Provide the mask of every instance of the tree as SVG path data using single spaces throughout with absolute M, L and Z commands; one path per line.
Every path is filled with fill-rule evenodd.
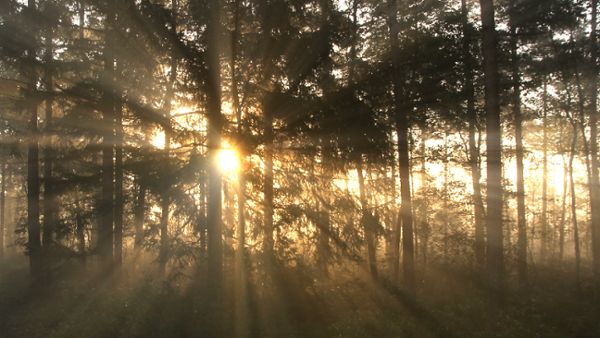
M 486 265 L 489 281 L 498 292 L 502 290 L 504 270 L 503 248 L 502 195 L 502 159 L 501 155 L 502 143 L 499 100 L 500 93 L 498 72 L 497 49 L 497 35 L 495 27 L 494 8 L 494 0 L 480 0 L 482 29 L 482 48 L 485 84 L 486 137 L 487 165 L 487 213 L 486 222 L 487 238 Z
M 395 0 L 388 0 L 389 12 L 388 21 L 392 60 L 394 97 L 394 114 L 395 124 L 398 141 L 398 152 L 401 204 L 398 220 L 402 222 L 402 251 L 404 279 L 408 289 L 414 292 L 415 286 L 414 247 L 411 194 L 410 181 L 409 145 L 408 144 L 408 122 L 402 95 L 402 76 L 400 68 L 397 62 L 400 53 L 398 40 L 399 28 L 397 18 L 397 4 Z

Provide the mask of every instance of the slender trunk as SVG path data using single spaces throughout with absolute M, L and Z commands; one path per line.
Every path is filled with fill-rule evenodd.
M 207 32 L 208 41 L 207 48 L 207 86 L 206 90 L 207 98 L 208 124 L 208 157 L 210 161 L 208 173 L 208 197 L 207 220 L 208 250 L 208 272 L 211 292 L 217 301 L 221 298 L 223 271 L 222 213 L 222 179 L 218 164 L 218 156 L 221 145 L 221 133 L 223 126 L 223 118 L 221 112 L 221 96 L 220 53 L 219 49 L 220 41 L 220 1 L 209 2 Z
M 486 253 L 487 275 L 492 286 L 500 294 L 503 288 L 504 270 L 503 239 L 502 204 L 502 173 L 501 152 L 502 144 L 499 99 L 500 94 L 497 56 L 497 35 L 495 27 L 494 8 L 493 0 L 480 0 L 482 28 L 483 42 L 482 46 L 484 70 L 485 94 L 486 123 L 487 173 L 487 205 L 486 226 L 487 234 Z
M 357 171 L 359 187 L 359 192 L 361 207 L 361 222 L 364 230 L 367 247 L 367 255 L 369 270 L 372 277 L 376 279 L 378 275 L 377 269 L 375 239 L 374 241 L 373 226 L 373 217 L 370 212 L 369 209 L 367 194 L 367 190 L 364 177 L 362 155 L 357 160 Z
M 444 137 L 444 154 L 443 177 L 443 182 L 444 186 L 443 191 L 444 195 L 443 200 L 443 234 L 444 238 L 443 243 L 443 259 L 444 263 L 448 263 L 448 249 L 449 227 L 449 191 L 448 187 L 449 183 L 449 168 L 448 137 L 448 132 L 445 132 Z
M 174 97 L 174 87 L 177 76 L 177 59 L 174 48 L 172 48 L 170 59 L 170 73 L 165 96 L 164 109 L 165 121 L 164 132 L 165 138 L 164 151 L 165 165 L 167 170 L 163 179 L 165 186 L 162 190 L 161 195 L 160 241 L 160 247 L 159 260 L 160 268 L 163 273 L 168 260 L 169 244 L 169 216 L 170 200 L 171 180 L 169 175 L 170 169 L 170 161 L 171 129 L 171 119 L 172 101 Z M 177 33 L 177 0 L 171 0 L 171 12 L 172 10 L 171 34 L 175 36 Z
M 265 255 L 269 258 L 272 256 L 273 252 L 273 177 L 273 122 L 271 112 L 264 110 L 265 118 L 264 124 L 265 134 L 265 138 L 264 161 L 265 165 L 264 182 L 264 228 L 263 251 Z
M 397 5 L 396 0 L 388 0 L 389 12 L 388 21 L 392 56 L 394 99 L 394 114 L 396 131 L 398 136 L 398 153 L 401 201 L 400 212 L 400 217 L 402 221 L 402 249 L 403 271 L 406 286 L 410 293 L 414 293 L 416 281 L 415 278 L 414 255 L 413 223 L 412 214 L 412 205 L 410 183 L 410 170 L 408 136 L 408 119 L 403 102 L 402 83 L 403 85 L 402 75 L 400 67 L 396 62 L 400 57 L 399 36 L 399 24 L 397 18 Z
M 52 139 L 53 117 L 52 107 L 53 103 L 52 95 L 53 87 L 53 73 L 52 69 L 53 49 L 53 37 L 52 28 L 48 28 L 46 38 L 46 48 L 45 61 L 46 65 L 44 82 L 48 97 L 45 101 L 45 123 L 44 154 L 44 174 L 43 211 L 43 219 L 42 246 L 46 249 L 52 245 L 55 230 L 58 220 L 58 205 L 54 191 L 53 172 L 53 160 L 54 152 L 52 148 Z
M 598 68 L 597 64 L 598 60 L 597 35 L 597 10 L 598 0 L 591 0 L 591 4 L 592 10 L 590 38 L 591 66 L 590 73 L 592 77 L 590 84 L 590 143 L 591 177 L 591 223 L 592 245 L 593 265 L 595 288 L 596 293 L 600 293 L 600 181 L 598 171 L 598 165 L 597 114 L 597 76 Z
M 400 234 L 401 224 L 397 220 L 397 215 L 398 213 L 395 207 L 391 207 L 389 211 L 388 222 L 389 226 L 389 230 L 391 233 L 391 237 L 389 242 L 390 248 L 389 258 L 392 271 L 392 278 L 397 281 L 399 276 L 400 248 Z M 391 164 L 390 183 L 392 187 L 392 200 L 394 205 L 398 202 L 396 184 L 396 163 L 394 159 Z M 422 238 L 420 242 L 422 243 Z
M 523 289 L 526 287 L 528 279 L 527 274 L 527 233 L 526 219 L 525 198 L 524 173 L 524 151 L 522 129 L 523 119 L 521 109 L 521 80 L 519 68 L 518 43 L 517 30 L 511 21 L 511 36 L 510 40 L 511 48 L 511 60 L 512 82 L 513 87 L 512 106 L 515 128 L 516 154 L 516 158 L 517 212 L 517 227 L 518 231 L 517 252 L 517 272 L 519 285 Z
M 542 163 L 543 168 L 542 187 L 542 203 L 541 226 L 541 260 L 545 260 L 547 256 L 548 238 L 548 221 L 547 217 L 548 211 L 548 186 L 547 182 L 548 174 L 547 140 L 547 82 L 544 76 L 543 83 L 543 94 L 542 98 L 543 102 L 542 121 L 543 142 L 542 149 L 543 156 Z
M 236 337 L 248 337 L 250 333 L 248 318 L 249 314 L 249 304 L 248 300 L 246 262 L 245 256 L 246 234 L 246 180 L 245 176 L 246 156 L 244 147 L 238 147 L 238 155 L 240 158 L 240 169 L 237 174 L 237 220 L 238 224 L 236 231 L 237 235 L 236 266 L 237 275 L 236 282 L 237 287 L 236 291 Z M 241 138 L 244 131 L 242 119 L 242 111 L 239 100 L 238 80 L 236 63 L 238 58 L 238 44 L 240 25 L 240 4 L 241 0 L 235 0 L 234 5 L 234 30 L 231 37 L 231 55 L 230 64 L 232 96 L 232 109 L 236 116 L 237 130 L 238 137 Z
M 137 250 L 141 249 L 143 243 L 144 237 L 144 231 L 143 227 L 144 223 L 145 205 L 146 195 L 146 188 L 145 183 L 143 178 L 139 177 L 137 179 L 137 184 L 136 184 L 138 188 L 135 206 L 134 213 L 134 226 L 135 230 L 134 241 L 134 248 Z
M 575 258 L 576 268 L 576 281 L 578 288 L 580 284 L 580 273 L 581 257 L 579 241 L 579 231 L 577 217 L 576 186 L 575 188 L 573 173 L 573 162 L 575 155 L 577 140 L 577 127 L 576 122 L 572 121 L 573 129 L 573 133 L 571 146 L 568 166 L 569 170 L 568 170 L 571 199 L 571 211 L 573 231 L 574 241 Z
M 28 241 L 27 248 L 29 256 L 30 268 L 31 274 L 35 277 L 39 277 L 41 270 L 41 252 L 40 223 L 39 219 L 40 213 L 40 205 L 39 148 L 38 117 L 37 111 L 38 107 L 37 101 L 33 95 L 36 90 L 37 77 L 37 73 L 35 65 L 36 52 L 34 47 L 27 49 L 27 56 L 31 66 L 28 70 L 28 90 L 27 107 L 29 118 L 29 138 L 27 164 L 27 209 Z M 36 11 L 36 4 L 35 0 L 28 0 L 28 6 L 31 11 Z
M 114 203 L 114 260 L 117 265 L 122 265 L 123 236 L 123 219 L 124 205 L 123 182 L 124 176 L 123 153 L 124 132 L 123 129 L 123 112 L 120 92 L 115 98 L 115 106 L 114 110 L 115 116 L 115 157 L 114 178 L 115 182 Z
M 463 35 L 463 51 L 465 79 L 465 96 L 467 101 L 468 136 L 469 164 L 473 188 L 474 221 L 475 237 L 475 243 L 474 247 L 475 261 L 478 268 L 483 269 L 485 258 L 484 217 L 485 212 L 481 190 L 481 173 L 479 163 L 479 148 L 476 141 L 477 123 L 477 113 L 475 107 L 474 72 L 473 69 L 473 58 L 470 51 L 472 43 L 472 29 L 469 24 L 468 19 L 469 10 L 466 0 L 461 0 L 461 8 Z
M 236 65 L 238 56 L 238 44 L 240 24 L 239 12 L 240 0 L 235 0 L 234 7 L 234 30 L 231 37 L 231 56 L 230 63 L 232 99 L 232 109 L 236 116 L 237 130 L 237 134 L 241 137 L 244 130 L 242 123 L 242 110 L 240 106 L 239 99 L 238 78 Z M 237 206 L 238 225 L 237 229 L 238 245 L 237 251 L 240 259 L 243 263 L 245 246 L 246 223 L 245 218 L 245 205 L 246 201 L 245 190 L 245 178 L 244 169 L 246 160 L 244 150 L 240 148 L 238 151 L 240 158 L 240 163 L 241 169 L 238 173 Z M 245 264 L 241 263 L 242 267 Z
M 427 265 L 428 255 L 428 243 L 430 231 L 429 220 L 428 195 L 427 191 L 428 189 L 428 182 L 426 164 L 426 149 L 425 145 L 426 141 L 426 135 L 424 130 L 421 135 L 422 138 L 421 143 L 421 155 L 422 157 L 420 173 L 422 202 L 421 205 L 421 239 L 423 263 L 423 269 L 425 269 Z
M 568 165 L 563 156 L 563 183 L 561 209 L 561 214 L 559 226 L 559 262 L 562 263 L 564 256 L 565 228 L 566 222 L 566 209 L 568 181 Z
M 114 12 L 107 6 L 107 12 L 105 28 L 104 73 L 104 90 L 102 118 L 103 134 L 103 138 L 101 146 L 102 150 L 102 185 L 101 200 L 99 208 L 98 252 L 106 265 L 112 263 L 113 253 L 114 194 L 114 160 L 113 162 L 114 150 L 114 97 L 115 93 L 114 88 L 114 60 L 112 48 L 115 48 L 112 40 L 114 21 Z
M 6 208 L 6 166 L 7 168 L 6 160 L 2 157 L 0 164 L 0 171 L 2 181 L 0 187 L 0 261 L 4 257 L 5 235 L 5 230 Z
M 85 260 L 86 255 L 85 234 L 85 226 L 82 215 L 78 205 L 78 209 L 75 217 L 76 227 L 77 247 L 78 253 L 80 256 L 81 260 Z

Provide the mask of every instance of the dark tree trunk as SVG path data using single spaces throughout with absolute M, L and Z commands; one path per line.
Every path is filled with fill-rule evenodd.
M 572 120 L 573 129 L 573 133 L 571 147 L 570 151 L 568 168 L 571 199 L 571 211 L 573 231 L 574 241 L 575 258 L 576 268 L 576 283 L 579 288 L 580 282 L 580 273 L 581 257 L 579 241 L 579 231 L 577 217 L 576 186 L 575 188 L 573 173 L 573 162 L 575 155 L 577 142 L 577 138 L 578 130 L 576 122 Z
M 53 101 L 51 93 L 53 89 L 53 67 L 52 63 L 53 45 L 52 38 L 53 40 L 52 28 L 48 28 L 46 36 L 46 48 L 45 61 L 46 65 L 44 83 L 48 96 L 45 102 L 45 121 L 44 164 L 44 172 L 43 211 L 43 221 L 42 244 L 45 249 L 49 248 L 52 244 L 54 240 L 53 238 L 58 221 L 58 204 L 54 189 L 53 172 L 53 161 L 54 154 L 52 141 L 53 125 Z
M 487 233 L 486 268 L 489 280 L 492 286 L 496 291 L 501 292 L 503 288 L 504 271 L 502 205 L 503 207 L 502 169 L 501 156 L 502 144 L 499 101 L 499 83 L 497 53 L 497 35 L 495 27 L 494 8 L 493 0 L 480 0 L 483 42 L 482 46 L 485 84 L 486 131 L 487 165 L 487 204 L 486 227 Z
M 273 119 L 270 111 L 264 109 L 264 122 L 265 138 L 264 161 L 265 165 L 264 182 L 264 228 L 263 251 L 267 258 L 271 257 L 273 253 L 273 232 L 274 228 L 273 223 L 273 147 Z
M 6 208 L 6 168 L 7 166 L 6 159 L 2 158 L 0 164 L 0 174 L 2 180 L 0 184 L 0 259 L 4 258 L 5 240 L 5 230 Z
M 598 171 L 598 154 L 597 125 L 598 121 L 597 114 L 597 78 L 598 68 L 597 64 L 598 60 L 597 35 L 597 14 L 598 0 L 591 0 L 592 14 L 591 20 L 590 43 L 591 61 L 590 66 L 590 73 L 592 77 L 590 83 L 590 149 L 591 171 L 591 224 L 592 244 L 593 266 L 596 293 L 600 293 L 600 181 Z
M 34 47 L 27 49 L 27 56 L 31 66 L 28 70 L 28 85 L 27 112 L 29 116 L 29 139 L 27 161 L 27 215 L 28 237 L 27 250 L 28 250 L 31 274 L 35 277 L 40 276 L 42 266 L 41 261 L 41 252 L 40 223 L 39 219 L 40 213 L 40 188 L 39 165 L 39 143 L 38 120 L 38 104 L 37 99 L 33 96 L 36 90 L 37 78 L 37 72 L 34 65 L 35 65 L 36 52 Z M 36 4 L 35 0 L 28 0 L 28 6 L 31 11 L 36 11 Z
M 376 279 L 378 275 L 377 269 L 376 254 L 375 235 L 373 232 L 374 228 L 373 219 L 374 218 L 369 210 L 366 187 L 363 170 L 362 156 L 357 159 L 357 170 L 359 187 L 359 191 L 361 207 L 361 222 L 364 230 L 367 247 L 367 255 L 369 270 L 372 277 Z
M 426 135 L 424 131 L 422 131 L 421 138 L 421 156 L 422 156 L 420 172 L 421 186 L 423 202 L 421 206 L 421 243 L 422 249 L 421 249 L 423 260 L 423 264 L 422 268 L 425 269 L 427 268 L 428 259 L 429 239 L 430 229 L 429 220 L 428 195 L 428 183 L 426 163 L 426 149 L 425 145 L 426 139 Z
M 517 254 L 517 271 L 519 286 L 524 289 L 528 283 L 527 270 L 527 237 L 524 178 L 524 153 L 522 129 L 522 125 L 523 121 L 521 109 L 521 80 L 519 68 L 517 29 L 513 26 L 510 33 L 512 82 L 513 87 L 512 106 L 514 120 L 516 148 L 516 162 L 517 210 L 517 225 L 518 231 Z
M 547 182 L 548 174 L 547 139 L 547 81 L 544 76 L 543 83 L 543 93 L 542 97 L 543 101 L 542 114 L 542 126 L 543 138 L 542 151 L 543 155 L 542 164 L 543 168 L 542 185 L 542 203 L 541 226 L 541 260 L 546 260 L 548 248 L 548 234 L 549 230 L 548 221 L 548 186 Z
M 444 183 L 443 192 L 443 262 L 446 263 L 448 262 L 448 258 L 449 224 L 449 188 L 448 190 L 449 182 L 449 163 L 448 140 L 448 132 L 446 131 L 444 135 L 444 152 L 443 179 L 443 185 Z
M 135 230 L 134 241 L 134 247 L 136 250 L 141 249 L 144 239 L 144 228 L 143 230 L 145 210 L 146 189 L 144 180 L 140 176 L 137 179 L 137 185 L 138 189 L 137 194 L 134 211 L 134 226 Z
M 223 126 L 223 118 L 221 112 L 221 96 L 220 53 L 219 49 L 220 41 L 220 1 L 209 2 L 207 32 L 207 84 L 206 88 L 208 120 L 208 157 L 210 161 L 208 172 L 208 197 L 207 220 L 208 250 L 208 268 L 209 288 L 215 300 L 220 299 L 222 286 L 223 270 L 222 213 L 222 179 L 218 164 L 218 156 L 221 145 L 221 133 Z
M 468 16 L 469 10 L 466 0 L 461 0 L 461 9 L 463 36 L 463 51 L 465 79 L 465 96 L 467 100 L 467 110 L 468 130 L 469 164 L 473 188 L 474 221 L 475 235 L 475 242 L 474 251 L 476 264 L 478 268 L 483 269 L 485 258 L 484 217 L 485 213 L 481 191 L 481 170 L 479 164 L 479 148 L 476 141 L 477 123 L 477 113 L 475 107 L 474 72 L 473 69 L 473 58 L 471 54 L 471 45 L 473 44 L 472 31 L 468 21 Z
M 117 265 L 122 265 L 123 235 L 124 200 L 123 187 L 124 172 L 123 157 L 123 144 L 124 140 L 123 133 L 123 125 L 122 121 L 123 117 L 123 113 L 121 101 L 121 96 L 119 93 L 115 100 L 115 106 L 114 110 L 115 114 L 115 166 L 114 170 L 115 174 L 114 211 L 114 260 Z
M 412 202 L 410 182 L 409 146 L 408 141 L 409 134 L 408 129 L 408 121 L 403 101 L 402 84 L 403 82 L 400 67 L 395 60 L 399 60 L 400 53 L 399 40 L 399 26 L 397 18 L 397 5 L 396 0 L 389 0 L 388 4 L 389 8 L 389 14 L 388 21 L 390 37 L 390 42 L 392 54 L 393 79 L 394 97 L 394 111 L 395 125 L 398 138 L 398 146 L 400 189 L 401 202 L 399 219 L 401 219 L 402 229 L 402 261 L 405 285 L 410 292 L 414 292 L 415 288 L 414 246 L 413 231 Z
M 77 245 L 78 253 L 80 256 L 81 260 L 85 260 L 86 256 L 85 232 L 85 225 L 83 219 L 81 215 L 81 210 L 77 210 L 76 217 L 75 222 L 76 220 L 76 229 Z
M 104 91 L 102 116 L 103 138 L 101 146 L 102 150 L 102 184 L 101 199 L 99 209 L 98 246 L 97 250 L 105 265 L 111 264 L 113 257 L 113 233 L 114 211 L 114 127 L 115 121 L 114 110 L 115 106 L 114 99 L 115 94 L 114 81 L 114 60 L 112 48 L 114 48 L 112 38 L 114 22 L 114 14 L 111 8 L 107 6 L 107 13 L 105 30 L 106 32 L 104 54 Z
M 168 85 L 165 97 L 165 103 L 164 110 L 166 127 L 164 126 L 165 143 L 164 148 L 165 164 L 167 169 L 166 174 L 163 178 L 163 182 L 166 186 L 162 190 L 161 196 L 160 243 L 160 247 L 159 262 L 161 270 L 163 273 L 168 260 L 169 244 L 169 217 L 170 199 L 171 181 L 169 177 L 170 167 L 171 126 L 171 119 L 172 101 L 174 97 L 174 87 L 177 76 L 177 58 L 173 47 L 170 58 L 170 71 Z M 170 28 L 173 35 L 177 35 L 177 0 L 171 0 L 171 7 L 173 17 Z
M 565 230 L 567 213 L 567 202 L 568 174 L 569 168 L 563 156 L 563 192 L 561 206 L 561 214 L 558 232 L 559 232 L 559 262 L 563 263 L 562 262 L 564 257 Z

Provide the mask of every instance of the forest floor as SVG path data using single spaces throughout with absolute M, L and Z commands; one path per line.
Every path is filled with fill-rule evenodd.
M 523 292 L 507 291 L 501 305 L 466 269 L 463 274 L 440 268 L 425 275 L 416 297 L 410 297 L 400 289 L 383 282 L 375 282 L 358 268 L 331 271 L 328 278 L 316 278 L 304 269 L 279 267 L 268 277 L 255 271 L 244 287 L 240 287 L 234 274 L 225 274 L 225 295 L 216 306 L 210 306 L 212 297 L 207 292 L 206 282 L 200 277 L 193 280 L 185 277 L 172 279 L 159 278 L 157 273 L 146 267 L 125 264 L 118 272 L 99 274 L 75 261 L 58 269 L 61 277 L 42 285 L 32 283 L 28 275 L 26 261 L 22 259 L 0 266 L 0 337 L 241 337 L 600 337 L 600 308 L 585 283 L 579 291 L 574 288 L 572 275 L 563 271 L 546 269 L 532 274 L 532 286 L 525 297 Z

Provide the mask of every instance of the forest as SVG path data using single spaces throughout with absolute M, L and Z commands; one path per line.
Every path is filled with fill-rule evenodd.
M 0 337 L 600 337 L 600 175 L 598 123 L 599 48 L 597 0 L 1 0 L 0 5 Z

